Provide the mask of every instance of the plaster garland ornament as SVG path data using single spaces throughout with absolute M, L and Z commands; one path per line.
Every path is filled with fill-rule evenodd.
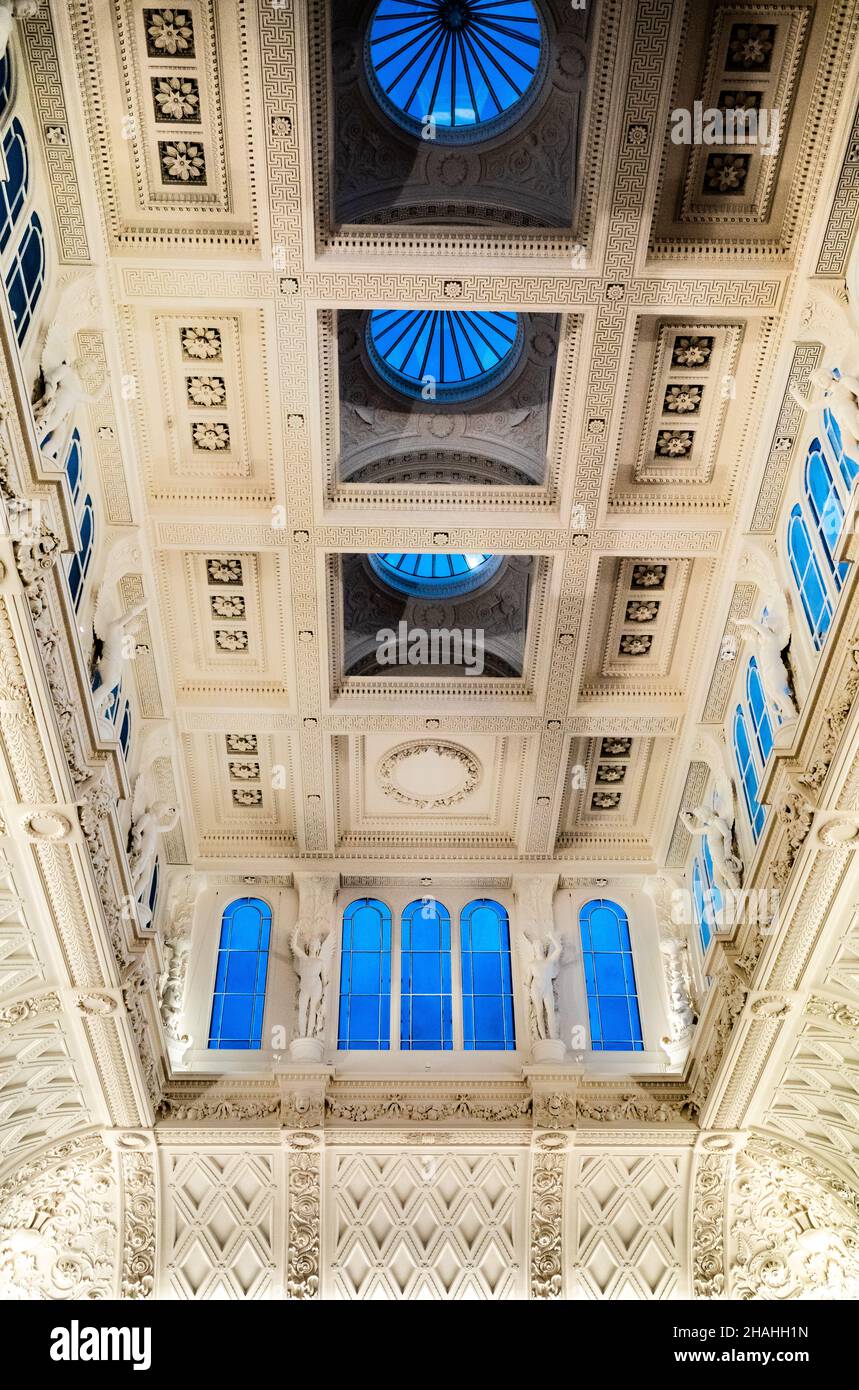
M 240 1121 L 257 1121 L 281 1116 L 281 1100 L 279 1096 L 269 1096 L 259 1100 L 243 1100 L 237 1097 L 225 1096 L 201 1096 L 185 1100 L 168 1092 L 159 1100 L 158 1113 L 160 1117 L 180 1121 L 197 1121 L 214 1119 L 233 1122 Z
M 484 1100 L 465 1091 L 451 1096 L 417 1099 L 396 1092 L 378 1100 L 342 1100 L 335 1096 L 327 1096 L 325 1100 L 326 1113 L 330 1118 L 353 1123 L 368 1123 L 379 1120 L 436 1121 L 447 1121 L 452 1119 L 477 1120 L 494 1123 L 527 1119 L 531 1112 L 532 1104 L 530 1095 L 511 1101 Z
M 771 866 L 771 875 L 776 888 L 781 889 L 785 886 L 800 850 L 811 830 L 814 812 L 812 807 L 799 792 L 790 792 L 776 809 L 776 819 L 785 830 L 784 845 L 781 855 Z
M 449 808 L 465 800 L 478 785 L 482 775 L 480 763 L 468 750 L 455 744 L 436 740 L 426 740 L 402 745 L 392 750 L 381 759 L 376 773 L 383 794 L 403 804 L 422 810 Z M 444 785 L 432 792 L 427 793 L 425 778 L 433 762 L 443 775 L 449 774 Z
M 706 1102 L 735 1024 L 743 1010 L 749 992 L 746 978 L 733 967 L 725 965 L 715 975 L 714 986 L 718 992 L 720 1007 L 709 1046 L 700 1061 L 689 1097 L 689 1108 L 694 1113 L 700 1113 Z
M 31 1020 L 54 1015 L 62 1012 L 62 1005 L 59 995 L 52 990 L 45 993 L 14 1001 L 0 1008 L 0 1039 L 19 1024 Z
M 849 717 L 859 689 L 859 639 L 853 638 L 848 645 L 849 662 L 846 675 L 836 691 L 832 701 L 825 709 L 822 722 L 824 733 L 819 755 L 807 770 L 795 780 L 814 794 L 820 791 L 833 759 L 841 735 Z

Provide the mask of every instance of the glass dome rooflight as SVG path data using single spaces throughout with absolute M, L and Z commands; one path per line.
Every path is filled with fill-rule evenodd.
M 519 315 L 513 312 L 399 309 L 373 310 L 368 317 L 366 335 L 367 346 L 372 362 L 383 379 L 407 395 L 428 400 L 461 400 L 477 396 L 505 378 L 518 362 L 524 341 L 524 329 Z
M 543 29 L 534 0 L 380 0 L 372 17 L 367 34 L 367 66 L 372 88 L 381 106 L 402 126 L 418 135 L 429 122 L 435 126 L 434 137 L 449 142 L 487 137 L 512 124 L 534 97 L 547 60 Z
M 373 569 L 386 584 L 410 595 L 443 598 L 464 594 L 482 586 L 497 572 L 503 557 L 489 554 L 469 554 L 442 552 L 426 553 L 379 553 L 369 555 L 368 559 Z

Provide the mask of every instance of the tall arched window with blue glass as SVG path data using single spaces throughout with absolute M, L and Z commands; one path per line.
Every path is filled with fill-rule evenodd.
M 464 1050 L 515 1050 L 512 969 L 508 915 L 504 908 L 494 900 L 478 899 L 463 907 L 460 919 Z
M 388 1050 L 390 1046 L 391 976 L 391 912 L 386 904 L 377 899 L 363 898 L 350 903 L 344 911 L 338 1021 L 338 1050 Z
M 741 705 L 737 705 L 734 716 L 733 733 L 733 742 L 734 754 L 742 788 L 746 808 L 754 840 L 758 840 L 765 822 L 766 814 L 758 799 L 759 787 L 759 774 L 752 748 L 746 718 Z
M 261 1045 L 272 919 L 271 908 L 263 899 L 247 897 L 234 900 L 224 910 L 221 925 L 208 1045 L 210 1049 L 231 1050 L 259 1050 Z
M 452 1008 L 450 916 L 445 906 L 432 897 L 411 902 L 402 913 L 400 946 L 401 976 L 400 1011 L 400 1046 L 402 1050 L 453 1050 L 453 1013 Z
M 583 904 L 579 915 L 592 1051 L 644 1051 L 643 1039 L 628 919 L 623 907 L 611 900 L 595 899 Z

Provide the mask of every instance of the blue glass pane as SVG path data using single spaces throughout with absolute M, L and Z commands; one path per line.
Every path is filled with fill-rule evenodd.
M 337 1045 L 339 1050 L 382 1050 L 389 1048 L 390 1018 L 391 916 L 388 906 L 377 899 L 358 899 L 344 910 L 342 943 Z
M 747 673 L 747 694 L 755 736 L 762 764 L 765 764 L 773 746 L 773 733 L 756 659 L 752 656 Z
M 32 314 L 41 292 L 44 281 L 45 266 L 44 239 L 41 220 L 34 211 L 16 249 L 6 277 L 7 291 L 19 345 L 23 343 L 32 318 Z
M 489 554 L 464 554 L 440 552 L 429 555 L 420 553 L 372 554 L 368 557 L 371 566 L 384 583 L 402 593 L 419 596 L 441 598 L 459 596 L 483 586 L 499 569 L 503 557 Z
M 440 310 L 403 308 L 374 310 L 367 316 L 366 346 L 373 365 L 386 382 L 408 397 L 428 401 L 473 399 L 508 376 L 519 361 L 524 343 L 524 327 L 518 313 L 503 311 Z
M 432 1048 L 452 1048 L 452 1009 L 450 963 L 450 922 L 446 907 L 434 899 L 412 902 L 403 912 L 401 942 L 401 1047 L 406 1050 Z
M 735 758 L 743 791 L 746 806 L 754 838 L 758 838 L 766 816 L 758 802 L 757 796 L 759 783 L 757 774 L 752 758 L 744 714 L 741 707 L 737 706 L 734 719 L 733 741 Z
M 814 645 L 820 649 L 831 622 L 832 609 L 816 557 L 813 552 L 805 521 L 798 503 L 792 510 L 788 532 L 788 551 L 792 570 Z
M 479 899 L 469 904 L 462 910 L 460 922 L 464 1032 L 464 1044 L 467 1050 L 515 1050 L 515 1036 L 512 991 L 512 974 L 507 914 L 501 905 L 491 900 Z
M 17 220 L 25 204 L 29 185 L 29 165 L 26 141 L 20 121 L 15 116 L 3 141 L 3 146 L 8 172 L 7 180 L 0 182 L 0 251 L 5 251 Z
M 595 953 L 594 957 L 597 991 L 601 994 L 625 993 L 625 986 L 622 957 L 620 953 L 607 954 L 601 953 Z
M 641 1050 L 643 1046 L 635 977 L 631 952 L 628 920 L 622 908 L 611 900 L 592 900 L 581 907 L 579 917 L 583 950 L 583 960 L 592 1050 Z
M 223 913 L 221 927 L 209 1038 L 209 1049 L 258 1050 L 261 1045 L 271 921 L 271 909 L 262 899 L 248 898 L 231 902 Z
M 8 48 L 0 61 L 0 117 L 5 116 L 12 92 L 12 62 L 10 50 Z
M 491 135 L 517 119 L 535 96 L 544 60 L 543 32 L 534 0 L 379 0 L 369 26 L 367 44 L 367 70 L 372 90 L 385 111 L 406 129 L 418 134 L 429 120 L 435 123 L 437 139 L 448 140 Z

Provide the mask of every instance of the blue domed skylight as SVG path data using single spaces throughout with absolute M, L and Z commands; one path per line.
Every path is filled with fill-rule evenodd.
M 389 585 L 406 594 L 425 597 L 448 598 L 467 593 L 483 585 L 496 573 L 503 557 L 489 554 L 434 553 L 386 553 L 369 555 L 369 561 L 375 572 Z
M 431 401 L 462 400 L 479 395 L 506 377 L 519 360 L 524 339 L 524 331 L 519 315 L 513 312 L 386 309 L 371 312 L 368 319 L 366 338 L 370 357 L 381 376 L 406 395 Z
M 536 93 L 545 68 L 546 48 L 542 26 L 534 0 L 380 0 L 370 22 L 367 38 L 367 67 L 372 89 L 382 107 L 402 126 L 418 135 L 431 120 L 435 127 L 431 138 L 449 142 L 487 138 L 517 120 Z

